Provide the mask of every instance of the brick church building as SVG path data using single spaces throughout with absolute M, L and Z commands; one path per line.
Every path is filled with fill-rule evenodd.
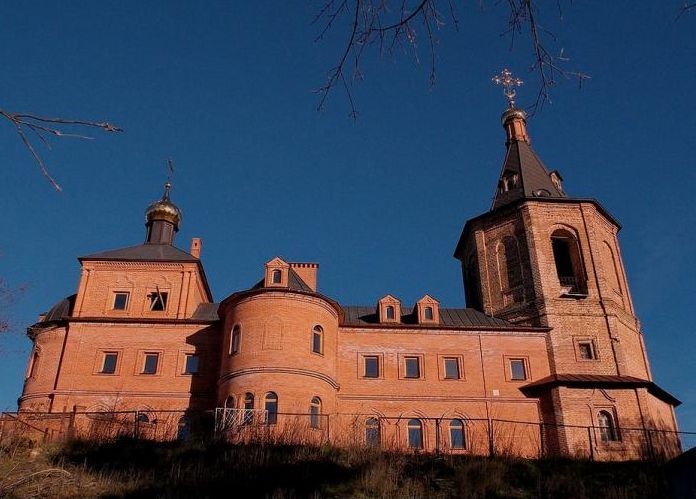
M 453 255 L 461 262 L 467 308 L 445 308 L 429 293 L 414 303 L 403 303 L 391 294 L 364 306 L 346 306 L 318 291 L 318 264 L 289 262 L 277 257 L 265 264 L 255 285 L 214 302 L 201 259 L 201 240 L 193 238 L 188 252 L 173 245 L 182 218 L 166 184 L 163 197 L 146 208 L 146 240 L 141 244 L 79 257 L 81 271 L 77 292 L 61 300 L 27 330 L 34 344 L 19 405 L 20 413 L 125 410 L 142 411 L 145 424 L 148 411 L 242 411 L 241 425 L 251 423 L 247 415 L 261 410 L 265 425 L 279 424 L 281 414 L 308 414 L 309 426 L 336 440 L 341 432 L 368 443 L 389 441 L 413 448 L 475 451 L 477 439 L 494 446 L 493 421 L 510 425 L 504 432 L 513 452 L 532 455 L 538 450 L 607 458 L 638 455 L 655 430 L 677 430 L 674 408 L 680 402 L 653 382 L 645 346 L 633 306 L 617 237 L 620 225 L 596 199 L 568 196 L 557 171 L 549 172 L 530 145 L 525 112 L 511 105 L 501 117 L 506 136 L 506 151 L 491 210 L 466 221 Z M 668 434 L 673 451 L 680 446 L 675 434 Z

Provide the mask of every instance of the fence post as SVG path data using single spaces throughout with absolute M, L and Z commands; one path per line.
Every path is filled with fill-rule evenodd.
M 593 439 L 592 428 L 594 427 L 587 427 L 590 455 L 589 457 L 591 461 L 594 461 L 594 452 Z
M 325 443 L 328 444 L 330 443 L 330 418 L 328 414 L 326 416 L 326 426 L 325 439 Z
M 544 435 L 543 423 L 541 421 L 539 424 L 540 447 L 539 457 L 541 458 L 546 456 L 545 444 Z
M 655 461 L 656 459 L 655 451 L 653 446 L 653 442 L 651 434 L 651 429 L 647 428 L 646 429 L 647 441 L 649 452 L 649 456 L 651 460 Z
M 134 439 L 138 440 L 139 436 L 139 411 L 136 410 L 134 413 Z
M 67 434 L 68 432 L 68 439 L 70 439 L 74 438 L 75 426 L 75 422 L 77 410 L 77 406 L 73 404 L 73 408 L 70 414 Z
M 436 456 L 440 456 L 440 437 L 441 439 L 440 430 L 441 432 L 440 423 L 441 423 L 440 418 L 436 418 L 435 422 L 436 426 L 435 428 L 436 448 L 435 447 Z
M 492 425 L 493 421 L 492 419 L 488 418 L 487 421 L 488 429 L 489 451 L 489 455 L 494 457 L 495 453 L 495 447 L 493 429 Z

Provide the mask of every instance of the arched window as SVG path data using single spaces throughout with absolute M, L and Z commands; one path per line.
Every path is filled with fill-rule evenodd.
M 230 355 L 238 354 L 240 350 L 241 338 L 241 329 L 239 325 L 235 325 L 232 332 L 230 342 Z
M 424 316 L 426 320 L 433 320 L 433 308 L 429 306 L 426 306 L 424 310 Z
M 266 421 L 267 424 L 276 424 L 277 420 L 278 406 L 278 398 L 276 392 L 268 392 L 265 397 L 265 401 Z
M 572 294 L 587 295 L 587 287 L 579 244 L 575 236 L 570 232 L 563 229 L 558 229 L 552 234 L 551 239 L 555 265 L 557 274 L 561 287 L 566 289 L 568 294 Z
M 312 350 L 314 353 L 323 354 L 324 332 L 322 326 L 317 325 L 313 328 L 312 335 Z
M 452 419 L 450 422 L 450 447 L 453 449 L 466 449 L 465 429 L 465 425 L 461 419 Z
M 410 419 L 407 426 L 408 432 L 408 444 L 409 448 L 416 449 L 423 449 L 423 435 L 422 424 L 420 420 L 416 419 Z
M 523 281 L 522 276 L 522 269 L 519 249 L 517 239 L 512 236 L 505 236 L 498 245 L 496 249 L 499 279 L 501 291 L 506 291 L 514 289 L 522 285 Z M 513 301 L 519 301 L 520 296 L 514 296 Z
M 311 399 L 310 408 L 310 426 L 317 429 L 321 427 L 321 405 L 322 403 L 320 398 L 315 396 Z
M 150 422 L 149 418 L 147 414 L 143 412 L 138 412 L 137 415 L 137 422 L 140 423 L 148 423 Z
M 232 409 L 235 408 L 235 399 L 233 395 L 228 395 L 225 400 L 224 403 L 224 408 L 228 409 Z
M 600 436 L 602 442 L 611 442 L 619 440 L 616 427 L 613 416 L 607 411 L 603 410 L 598 412 L 597 418 L 599 426 Z
M 368 446 L 380 446 L 380 424 L 378 418 L 367 418 L 365 426 L 365 441 Z
M 482 303 L 480 289 L 480 283 L 478 265 L 475 256 L 471 256 L 468 260 L 465 270 L 465 294 L 467 307 L 482 311 Z
M 277 269 L 272 271 L 272 283 L 275 284 L 280 284 L 282 281 L 282 271 Z
M 190 431 L 190 421 L 188 417 L 183 416 L 178 420 L 177 431 L 177 440 L 185 440 L 189 437 Z
M 251 424 L 253 419 L 254 399 L 254 395 L 248 391 L 245 395 L 243 403 L 244 412 L 243 415 L 243 424 Z
M 36 375 L 40 358 L 40 354 L 38 350 L 35 350 L 31 357 L 29 368 L 27 374 L 27 378 L 32 378 Z
M 395 318 L 395 310 L 393 306 L 390 305 L 386 307 L 386 318 L 392 320 Z

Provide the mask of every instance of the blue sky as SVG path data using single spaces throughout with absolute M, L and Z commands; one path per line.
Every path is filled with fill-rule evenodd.
M 187 250 L 191 236 L 203 237 L 203 261 L 217 301 L 258 281 L 264 262 L 277 255 L 290 260 L 319 262 L 319 290 L 345 304 L 371 304 L 388 292 L 410 304 L 427 292 L 447 306 L 462 306 L 464 299 L 459 267 L 452 253 L 464 222 L 489 208 L 504 150 L 504 133 L 498 119 L 506 104 L 500 90 L 490 84 L 490 77 L 507 65 L 526 82 L 517 94 L 520 105 L 532 104 L 538 87 L 535 77 L 527 73 L 531 58 L 527 38 L 505 38 L 506 13 L 502 4 L 466 2 L 458 6 L 459 31 L 448 24 L 438 32 L 436 85 L 429 87 L 426 46 L 421 47 L 422 65 L 408 55 L 384 56 L 369 51 L 363 65 L 364 80 L 355 85 L 354 94 L 360 114 L 357 122 L 348 118 L 349 106 L 340 91 L 330 96 L 325 110 L 317 113 L 318 96 L 311 91 L 321 85 L 340 54 L 349 21 L 343 18 L 322 42 L 313 41 L 320 28 L 310 23 L 321 1 L 306 2 L 205 2 L 23 2 L 4 6 L 0 22 L 0 107 L 14 111 L 111 121 L 126 129 L 119 136 L 96 133 L 93 141 L 59 140 L 43 155 L 65 192 L 53 192 L 7 122 L 0 121 L 0 146 L 4 188 L 0 203 L 0 274 L 13 287 L 27 287 L 8 312 L 16 330 L 2 339 L 0 409 L 15 409 L 30 345 L 22 331 L 57 300 L 75 291 L 80 271 L 76 256 L 142 242 L 144 207 L 161 194 L 166 157 L 176 161 L 173 197 L 185 213 L 177 244 Z M 529 121 L 534 146 L 549 168 L 561 170 L 569 194 L 597 198 L 624 224 L 620 240 L 635 306 L 642 323 L 655 380 L 685 403 L 677 411 L 682 428 L 696 430 L 694 299 L 694 209 L 696 101 L 693 97 L 696 70 L 695 15 L 674 21 L 681 1 L 572 3 L 564 6 L 562 22 L 554 9 L 542 13 L 542 21 L 559 35 L 554 48 L 572 57 L 570 64 L 593 77 L 581 88 L 565 82 L 552 91 L 553 102 Z

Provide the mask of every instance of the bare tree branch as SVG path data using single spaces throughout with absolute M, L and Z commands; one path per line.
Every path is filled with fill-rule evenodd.
M 415 61 L 419 64 L 418 42 L 424 38 L 427 42 L 429 57 L 429 82 L 432 87 L 436 80 L 436 62 L 437 32 L 446 26 L 445 18 L 439 13 L 437 2 L 443 4 L 449 13 L 448 17 L 455 30 L 460 29 L 455 7 L 452 0 L 400 0 L 395 10 L 390 8 L 393 3 L 388 0 L 343 0 L 336 6 L 338 0 L 327 0 L 314 18 L 313 24 L 323 23 L 323 27 L 315 41 L 322 40 L 330 29 L 336 26 L 342 16 L 350 14 L 350 31 L 337 65 L 329 71 L 327 83 L 316 90 L 320 95 L 318 110 L 323 110 L 329 94 L 338 84 L 342 86 L 350 105 L 352 117 L 358 116 L 352 94 L 352 81 L 362 79 L 361 62 L 366 47 L 378 44 L 380 55 L 393 54 L 397 46 L 412 53 Z M 539 91 L 535 102 L 531 107 L 533 112 L 550 99 L 550 92 L 560 79 L 577 81 L 579 85 L 589 77 L 586 73 L 565 69 L 569 60 L 561 49 L 557 52 L 548 47 L 557 43 L 555 34 L 539 23 L 537 3 L 533 0 L 507 0 L 495 4 L 505 6 L 509 12 L 508 24 L 502 35 L 509 36 L 512 45 L 520 34 L 528 37 L 531 45 L 532 63 L 528 66 L 531 72 L 537 74 L 539 81 Z M 345 75 L 345 63 L 352 53 L 353 72 L 352 79 Z M 563 19 L 561 0 L 556 0 L 558 19 Z M 479 1 L 481 8 L 484 0 Z
M 27 129 L 34 134 L 49 151 L 50 149 L 49 137 L 61 137 L 87 139 L 93 139 L 89 136 L 73 133 L 66 133 L 62 128 L 66 127 L 73 128 L 89 128 L 100 129 L 107 132 L 121 132 L 123 129 L 106 122 L 97 122 L 81 120 L 73 120 L 61 118 L 53 118 L 24 113 L 14 113 L 0 109 L 0 116 L 11 122 L 24 145 L 30 153 L 43 174 L 56 191 L 63 190 L 50 173 L 41 156 L 35 148 L 26 132 Z
M 681 8 L 680 8 L 675 20 L 679 20 L 682 16 L 690 12 L 691 11 L 696 12 L 696 2 L 685 2 Z

